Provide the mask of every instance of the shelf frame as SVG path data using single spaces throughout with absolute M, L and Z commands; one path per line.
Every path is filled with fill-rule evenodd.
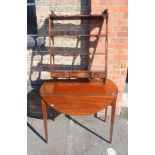
M 49 28 L 48 32 L 49 36 L 49 41 L 50 49 L 49 47 L 51 70 L 51 78 L 77 78 L 97 78 L 95 77 L 99 76 L 99 78 L 103 79 L 103 82 L 105 82 L 107 75 L 108 65 L 107 67 L 108 61 L 108 21 L 109 17 L 108 10 L 105 10 L 103 14 L 99 15 L 98 14 L 84 15 L 55 15 L 52 11 L 51 14 L 49 16 Z M 93 53 L 87 52 L 89 53 L 75 52 L 58 52 L 60 51 L 54 52 L 54 37 L 59 37 L 57 36 L 66 37 L 75 37 L 79 38 L 84 37 L 97 37 L 97 38 L 101 37 L 105 37 L 105 52 L 99 53 Z M 85 20 L 100 20 L 104 21 L 105 20 L 106 33 L 104 34 L 99 34 L 73 35 L 54 35 L 54 25 L 53 21 L 56 20 L 78 20 L 76 19 Z M 105 71 L 93 71 L 88 68 L 88 70 L 55 70 L 54 57 L 56 55 L 68 56 L 89 55 L 87 56 L 93 55 L 91 56 L 98 55 L 105 55 Z M 51 46 L 51 40 L 53 44 Z

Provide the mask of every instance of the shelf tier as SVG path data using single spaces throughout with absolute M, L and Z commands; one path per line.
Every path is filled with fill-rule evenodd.
M 90 52 L 88 53 L 80 52 L 78 51 L 74 52 L 64 51 L 66 52 L 62 51 L 54 51 L 56 52 L 51 52 L 51 56 L 59 55 L 64 56 L 77 56 L 82 55 L 80 56 L 89 55 L 104 55 L 107 54 L 103 52 L 97 53 Z
M 95 14 L 91 15 L 49 15 L 52 21 L 53 20 L 67 20 L 82 19 L 103 19 L 108 17 L 108 14 L 99 15 Z
M 51 77 L 54 78 L 71 78 L 69 77 L 74 78 L 103 78 L 103 80 L 106 76 L 106 75 L 105 71 L 92 71 L 94 70 L 90 71 L 86 70 L 87 71 L 79 70 L 52 70 L 51 73 Z
M 65 37 L 79 37 L 77 38 L 84 37 L 107 37 L 107 34 L 89 34 L 87 35 L 51 35 L 51 37 L 60 37 L 58 36 Z

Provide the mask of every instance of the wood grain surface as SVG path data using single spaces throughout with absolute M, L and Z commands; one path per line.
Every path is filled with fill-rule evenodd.
M 100 111 L 110 105 L 116 97 L 117 95 L 117 88 L 115 84 L 110 80 L 106 80 L 105 83 L 101 82 L 102 81 L 90 80 L 86 82 L 85 82 L 73 80 L 74 81 L 66 80 L 62 80 L 54 82 L 48 81 L 43 83 L 40 89 L 40 94 L 43 100 L 49 105 L 53 108 L 60 112 L 70 115 L 74 116 L 89 115 L 93 114 Z

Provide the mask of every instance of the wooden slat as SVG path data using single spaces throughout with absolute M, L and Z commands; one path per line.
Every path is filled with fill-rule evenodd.
M 109 14 L 97 15 L 52 15 L 54 14 L 50 15 L 50 18 L 53 20 L 66 20 L 81 19 L 102 19 L 107 17 L 108 15 Z
M 90 72 L 84 71 L 56 71 L 56 70 L 53 72 L 51 72 L 51 77 L 56 78 L 62 78 L 60 77 L 65 78 L 70 78 L 68 77 L 77 78 L 89 78 L 90 76 Z
M 104 34 L 91 34 L 87 35 L 51 35 L 51 37 L 55 37 L 53 36 L 59 37 L 57 36 L 66 37 L 79 37 L 77 38 L 84 37 L 106 37 L 108 35 Z
M 104 79 L 105 77 L 105 72 L 103 71 L 86 71 L 78 70 L 74 71 L 70 70 L 66 71 L 67 70 L 63 71 L 65 70 L 53 70 L 55 71 L 51 72 L 51 77 L 54 78 L 99 78 L 99 77 Z
M 104 52 L 96 53 L 88 52 L 90 53 L 78 52 L 79 51 L 75 52 L 71 52 L 67 51 L 69 52 L 65 51 L 55 51 L 55 52 L 50 54 L 53 56 L 53 55 L 56 56 L 54 55 L 68 56 L 72 56 L 85 55 L 105 55 L 105 53 Z

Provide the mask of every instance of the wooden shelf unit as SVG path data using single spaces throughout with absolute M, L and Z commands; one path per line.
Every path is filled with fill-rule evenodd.
M 49 50 L 50 54 L 51 72 L 51 78 L 94 78 L 98 77 L 102 79 L 103 79 L 104 82 L 107 76 L 107 64 L 108 46 L 108 13 L 106 10 L 103 14 L 99 15 L 94 14 L 88 15 L 54 15 L 52 12 L 49 16 L 49 42 L 50 46 Z M 68 51 L 62 52 L 58 51 L 54 51 L 54 37 L 58 37 L 56 36 L 67 37 L 78 37 L 76 38 L 86 37 L 90 38 L 91 37 L 97 37 L 97 38 L 101 37 L 105 37 L 105 51 L 101 53 L 93 53 L 87 52 L 89 53 L 79 52 L 66 52 Z M 105 19 L 106 32 L 105 34 L 99 33 L 101 34 L 95 34 L 77 35 L 54 35 L 54 25 L 53 21 L 56 20 L 78 20 L 76 19 L 85 20 L 100 20 L 104 21 Z M 93 55 L 105 55 L 105 71 L 93 71 L 89 69 L 87 70 L 55 70 L 54 57 L 56 55 L 69 56 L 88 55 L 88 56 Z M 51 45 L 51 40 L 53 43 L 53 45 Z

